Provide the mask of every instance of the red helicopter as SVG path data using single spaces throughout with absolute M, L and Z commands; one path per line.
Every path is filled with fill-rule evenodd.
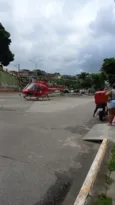
M 43 100 L 43 97 L 47 97 L 49 100 L 49 95 L 47 94 L 52 93 L 58 90 L 61 91 L 65 90 L 64 89 L 64 87 L 62 86 L 49 86 L 48 83 L 47 83 L 43 81 L 37 81 L 35 80 L 33 81 L 24 88 L 23 88 L 22 92 L 24 96 L 25 100 L 27 97 L 36 97 L 36 99 L 39 99 L 39 97 L 42 97 Z

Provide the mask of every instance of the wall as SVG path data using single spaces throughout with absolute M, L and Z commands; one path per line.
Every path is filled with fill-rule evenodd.
M 3 92 L 7 91 L 5 92 L 10 91 L 17 91 L 18 89 L 18 82 L 17 78 L 13 75 L 9 73 L 6 71 L 0 71 L 0 89 L 1 93 L 3 90 Z

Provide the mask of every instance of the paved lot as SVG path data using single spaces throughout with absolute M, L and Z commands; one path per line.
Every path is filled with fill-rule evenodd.
M 40 101 L 26 101 L 17 95 L 5 94 L 0 94 L 0 204 L 5 205 L 48 205 L 54 204 L 54 200 L 56 205 L 62 204 L 62 202 L 65 196 L 66 205 L 72 203 L 85 177 L 97 150 L 98 146 L 93 144 L 82 141 L 82 136 L 96 123 L 96 119 L 92 119 L 92 114 L 94 107 L 91 97 L 61 97 L 51 98 L 51 100 L 42 102 Z

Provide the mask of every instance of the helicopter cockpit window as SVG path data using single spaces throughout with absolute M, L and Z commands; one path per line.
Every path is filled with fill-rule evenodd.
M 36 85 L 36 89 L 37 91 L 42 90 L 42 86 Z
M 40 86 L 36 84 L 35 83 L 35 87 L 34 87 L 36 92 L 37 92 L 41 90 L 42 90 L 42 86 Z
M 34 82 L 33 84 L 32 82 L 27 88 L 27 89 L 34 90 L 35 86 Z

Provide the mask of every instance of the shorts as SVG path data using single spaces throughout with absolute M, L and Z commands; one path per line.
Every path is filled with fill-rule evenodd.
M 115 107 L 115 100 L 111 100 L 111 101 L 107 103 L 108 110 L 109 109 L 114 109 Z

